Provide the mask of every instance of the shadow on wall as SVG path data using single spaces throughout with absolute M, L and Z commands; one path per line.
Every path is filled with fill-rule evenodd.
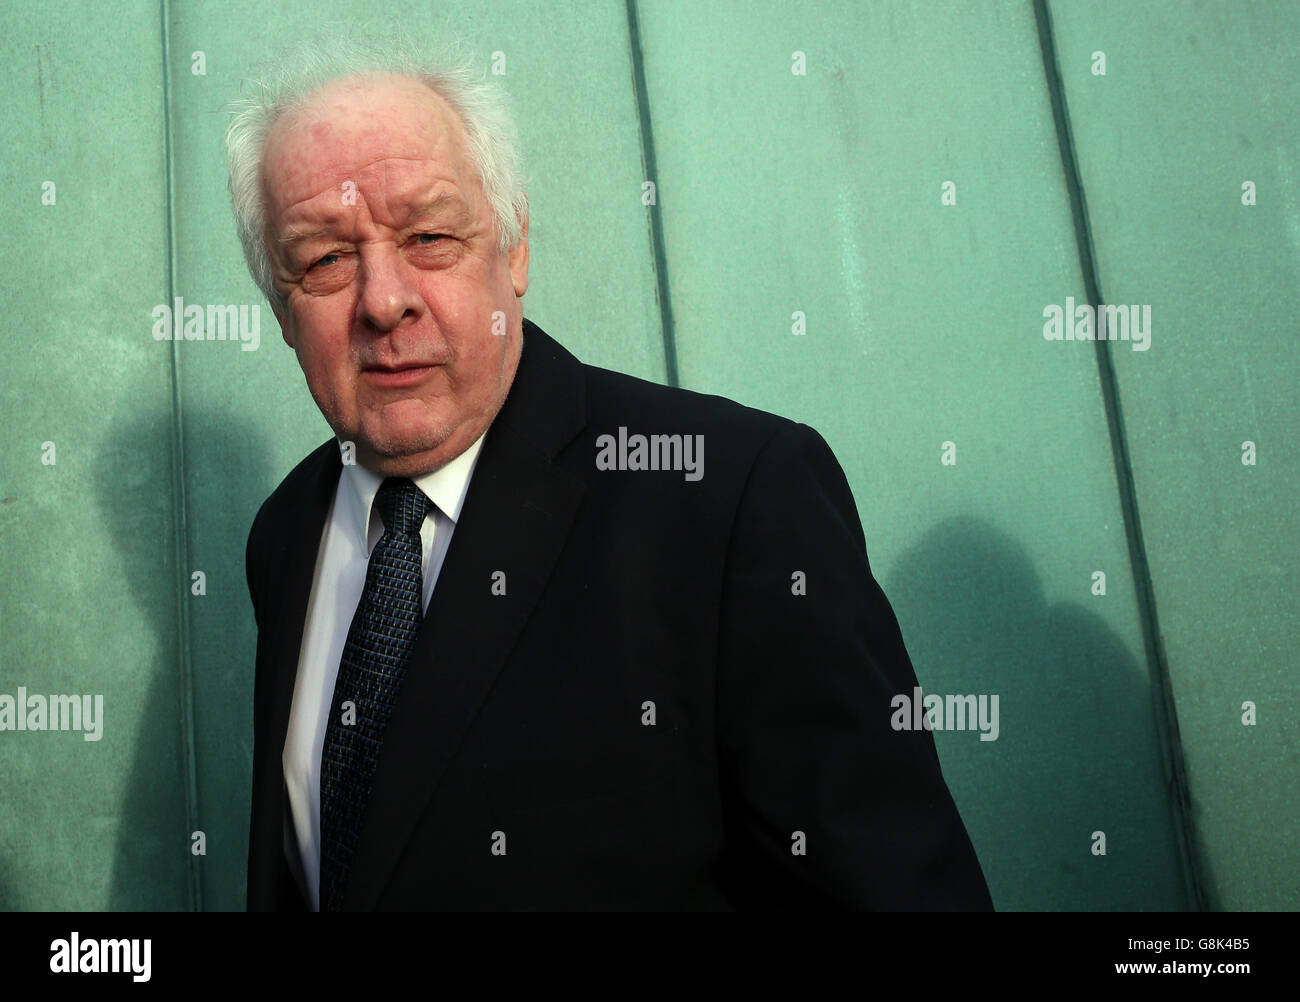
M 1078 568 L 1077 602 L 1047 603 L 1039 575 L 1025 547 L 990 523 L 963 516 L 940 523 L 897 560 L 886 587 L 924 693 L 998 695 L 999 737 L 984 742 L 976 730 L 934 732 L 944 773 L 974 843 L 999 910 L 1180 910 L 1188 907 L 1163 775 L 1148 673 L 1109 624 L 1131 622 L 1132 601 L 1126 567 Z M 1107 596 L 1092 597 L 1090 574 L 1097 569 L 1107 571 Z M 1104 832 L 1106 854 L 1094 855 L 1094 832 Z
M 4 856 L 0 853 L 0 912 L 15 911 L 21 910 L 23 906 L 10 880 L 7 869 L 3 867 Z
M 184 575 L 184 594 L 172 601 L 150 602 L 152 596 L 171 594 L 181 585 L 174 569 L 174 539 L 160 550 L 158 520 L 172 502 L 172 481 L 149 486 L 166 500 L 149 512 L 140 512 L 136 493 L 122 491 L 122 461 L 144 447 L 170 456 L 172 432 L 171 412 L 160 410 L 127 416 L 107 426 L 107 445 L 99 450 L 94 477 L 95 495 L 114 544 L 122 576 L 152 634 L 152 644 L 140 644 L 157 652 L 150 674 L 152 679 L 132 748 L 132 758 L 120 811 L 120 827 L 107 908 L 111 910 L 188 910 L 194 906 L 190 889 L 190 822 L 187 816 L 187 746 L 194 737 L 185 733 L 181 663 L 180 602 L 190 601 L 188 569 Z M 184 412 L 185 427 L 222 429 L 222 442 L 211 446 L 224 476 L 260 495 L 247 501 L 248 516 L 240 533 L 223 540 L 208 579 L 219 573 L 239 582 L 237 602 L 248 603 L 244 579 L 244 553 L 247 531 L 271 475 L 261 430 L 236 413 L 199 409 Z M 254 665 L 236 641 L 217 651 L 209 643 L 200 656 L 193 652 L 198 613 L 191 605 L 191 651 L 195 688 L 199 689 L 200 673 L 214 671 L 214 662 L 239 662 L 215 665 L 223 682 L 232 677 L 231 691 L 240 713 L 227 730 L 250 729 Z M 195 458 L 187 455 L 191 538 L 205 491 L 193 489 Z M 235 630 L 252 631 L 252 608 L 238 610 Z M 240 786 L 246 798 L 252 786 L 250 771 Z M 194 710 L 196 725 L 203 709 L 196 694 Z M 129 451 L 114 451 L 113 443 L 131 443 Z M 246 858 L 247 828 L 238 834 Z M 217 879 L 242 880 L 241 875 L 220 874 Z M 200 763 L 199 782 L 205 779 L 207 763 Z M 242 807 L 246 819 L 248 804 L 216 806 Z M 201 867 L 210 866 L 207 857 L 199 857 Z M 166 564 L 160 566 L 159 553 L 166 553 Z M 240 874 L 247 859 L 238 859 Z M 211 798 L 205 788 L 205 808 Z

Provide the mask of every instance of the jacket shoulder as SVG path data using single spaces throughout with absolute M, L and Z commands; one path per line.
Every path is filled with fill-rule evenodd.
M 745 405 L 724 396 L 664 385 L 616 371 L 584 364 L 589 418 L 602 431 L 611 425 L 625 424 L 630 432 L 652 433 L 691 433 L 717 436 L 729 448 L 742 452 L 759 449 L 778 434 L 795 426 L 796 422 L 780 415 Z
M 301 511 L 304 496 L 318 485 L 320 476 L 325 472 L 331 460 L 338 456 L 338 441 L 331 437 L 323 443 L 297 464 L 261 504 L 250 529 L 249 548 L 253 549 L 253 538 L 262 524 Z

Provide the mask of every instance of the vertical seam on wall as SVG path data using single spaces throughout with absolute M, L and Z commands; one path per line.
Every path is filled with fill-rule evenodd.
M 178 605 L 180 687 L 182 722 L 181 746 L 185 762 L 185 797 L 187 834 L 200 830 L 197 817 L 197 785 L 193 701 L 193 673 L 190 653 L 192 636 L 189 612 L 189 561 L 187 498 L 185 481 L 183 424 L 180 388 L 178 341 L 172 340 L 170 344 L 172 448 L 171 452 L 174 535 L 174 557 L 176 564 L 176 589 Z M 164 204 L 166 225 L 167 296 L 169 307 L 175 303 L 175 280 L 174 185 L 172 169 L 172 135 L 170 125 L 170 75 L 169 0 L 161 0 L 162 97 L 163 149 L 165 176 Z M 199 858 L 190 850 L 188 856 L 188 896 L 191 910 L 201 910 L 202 900 Z
M 636 0 L 626 0 L 631 63 L 639 123 L 645 179 L 655 183 L 655 204 L 649 214 L 653 260 L 655 269 L 667 384 L 674 387 L 680 386 L 665 246 L 663 232 L 656 159 L 639 26 Z
M 1159 627 L 1152 576 L 1142 530 L 1135 483 L 1117 380 L 1108 341 L 1104 339 L 1104 315 L 1097 309 L 1098 329 L 1095 352 L 1146 654 L 1154 674 L 1155 718 L 1166 758 L 1165 765 L 1186 890 L 1196 910 L 1207 910 L 1206 890 L 1197 849 L 1190 794 L 1167 659 Z M 1042 58 L 1072 215 L 1078 256 L 1088 302 L 1095 308 L 1103 304 L 1088 213 L 1053 36 L 1047 0 L 1033 0 Z

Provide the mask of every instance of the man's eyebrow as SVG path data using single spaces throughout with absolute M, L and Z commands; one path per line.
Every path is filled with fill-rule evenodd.
M 427 217 L 446 208 L 452 208 L 463 213 L 467 211 L 466 203 L 457 195 L 447 192 L 443 192 L 414 204 L 407 214 L 408 220 L 415 220 Z M 300 230 L 290 225 L 285 233 L 278 238 L 278 243 L 283 246 L 294 245 L 312 240 L 331 237 L 334 233 L 328 225 L 308 230 Z

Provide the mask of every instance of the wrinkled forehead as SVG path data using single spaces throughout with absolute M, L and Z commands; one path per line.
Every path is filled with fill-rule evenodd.
M 263 158 L 262 182 L 272 216 L 350 180 L 363 189 L 384 185 L 390 179 L 425 174 L 455 183 L 472 202 L 475 175 L 469 163 L 465 129 L 454 109 L 427 85 L 407 78 L 376 75 L 335 80 L 303 100 L 274 124 L 268 135 Z

